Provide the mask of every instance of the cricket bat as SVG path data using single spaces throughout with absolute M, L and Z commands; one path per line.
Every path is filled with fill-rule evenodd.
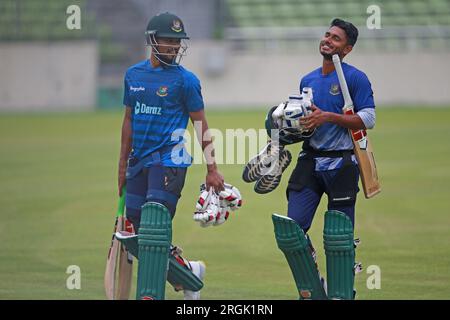
M 358 162 L 364 194 L 367 199 L 371 198 L 381 192 L 381 186 L 378 177 L 372 144 L 368 138 L 366 130 L 349 130 L 354 146 L 354 152 Z M 332 57 L 344 99 L 343 113 L 348 115 L 355 114 L 353 104 L 342 68 L 339 56 L 336 54 Z
M 133 258 L 132 254 L 128 251 L 122 243 L 120 243 L 119 248 L 120 248 L 119 259 L 119 269 L 118 284 L 117 299 L 122 300 L 128 300 L 130 295 L 132 281 L 133 265 Z M 124 214 L 122 225 L 123 230 L 128 231 L 126 232 L 134 233 L 133 227 L 130 221 L 129 221 Z M 114 240 L 118 241 L 117 239 Z
M 120 197 L 110 247 L 108 253 L 104 280 L 105 292 L 108 300 L 118 300 L 116 299 L 124 300 L 128 299 L 130 294 L 132 274 L 132 264 L 133 262 L 132 257 L 122 245 L 115 237 L 115 233 L 123 230 L 127 228 L 132 230 L 132 225 L 128 221 L 124 215 L 126 189 L 124 188 L 122 192 L 122 196 Z

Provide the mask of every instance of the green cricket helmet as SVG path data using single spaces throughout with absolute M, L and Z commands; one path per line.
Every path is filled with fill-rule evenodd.
M 183 22 L 179 17 L 173 14 L 167 12 L 156 15 L 152 18 L 147 25 L 146 34 L 154 34 L 158 38 L 168 38 L 185 39 L 189 39 L 185 31 Z
M 181 40 L 185 40 L 189 39 L 186 33 L 182 20 L 177 16 L 168 12 L 155 15 L 148 23 L 145 34 L 147 45 L 151 47 L 156 58 L 165 65 L 172 66 L 179 65 L 181 59 L 185 54 L 188 46 Z M 171 39 L 180 39 L 180 45 L 175 45 L 159 44 L 158 40 L 162 38 Z M 169 48 L 173 48 L 176 52 L 176 56 L 171 53 L 164 53 L 160 52 L 162 47 Z

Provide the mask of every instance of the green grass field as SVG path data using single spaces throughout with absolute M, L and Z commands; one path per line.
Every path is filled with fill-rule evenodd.
M 122 114 L 114 112 L 16 115 L 3 113 L 0 117 L 0 201 L 1 205 L 0 240 L 0 299 L 104 299 L 103 278 L 107 251 L 109 246 L 117 200 L 116 178 Z M 450 108 L 433 109 L 381 108 L 377 110 L 377 127 L 370 133 L 375 149 L 383 192 L 372 200 L 365 200 L 361 192 L 357 203 L 356 236 L 363 240 L 357 251 L 357 258 L 364 266 L 377 265 L 381 268 L 381 289 L 369 290 L 365 284 L 369 276 L 365 271 L 356 277 L 357 299 L 450 299 L 450 200 L 450 143 L 446 140 L 450 135 Z M 273 193 L 263 196 L 254 193 L 251 185 L 240 180 L 242 165 L 221 165 L 220 169 L 227 181 L 239 186 L 244 198 L 244 206 L 222 226 L 203 229 L 191 220 L 199 185 L 206 175 L 203 164 L 191 167 L 174 222 L 174 243 L 184 248 L 186 258 L 206 260 L 207 270 L 202 299 L 297 299 L 296 289 L 288 265 L 275 243 L 271 215 L 275 212 L 285 214 L 286 206 L 284 191 L 294 162 L 285 173 L 282 185 Z M 210 111 L 208 115 L 211 128 L 259 128 L 263 125 L 264 111 L 248 111 L 237 113 Z M 322 241 L 323 215 L 327 203 L 324 198 L 315 217 L 311 235 L 319 255 L 320 268 L 324 274 L 324 255 Z M 81 269 L 81 290 L 67 290 L 66 284 L 68 265 L 78 265 Z M 169 285 L 166 290 L 168 299 L 183 299 L 182 293 L 175 293 Z M 297 152 L 300 146 L 294 144 L 289 150 Z

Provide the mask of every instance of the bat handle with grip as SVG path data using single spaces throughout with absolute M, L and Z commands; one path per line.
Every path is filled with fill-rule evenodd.
M 124 215 L 125 203 L 126 189 L 125 185 L 122 189 L 122 194 L 120 198 L 119 197 L 118 207 L 116 215 L 116 217 L 122 216 Z
M 338 78 L 341 87 L 341 91 L 344 99 L 344 112 L 349 108 L 353 109 L 353 103 L 350 95 L 345 77 L 343 71 L 341 63 L 339 56 L 336 54 L 332 56 L 332 58 Z

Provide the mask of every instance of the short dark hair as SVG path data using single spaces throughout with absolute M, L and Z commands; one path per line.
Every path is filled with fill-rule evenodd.
M 331 23 L 330 28 L 334 26 L 338 27 L 344 30 L 346 34 L 347 38 L 347 43 L 350 45 L 354 46 L 357 40 L 358 36 L 359 33 L 357 28 L 351 23 L 338 18 L 335 18 Z

